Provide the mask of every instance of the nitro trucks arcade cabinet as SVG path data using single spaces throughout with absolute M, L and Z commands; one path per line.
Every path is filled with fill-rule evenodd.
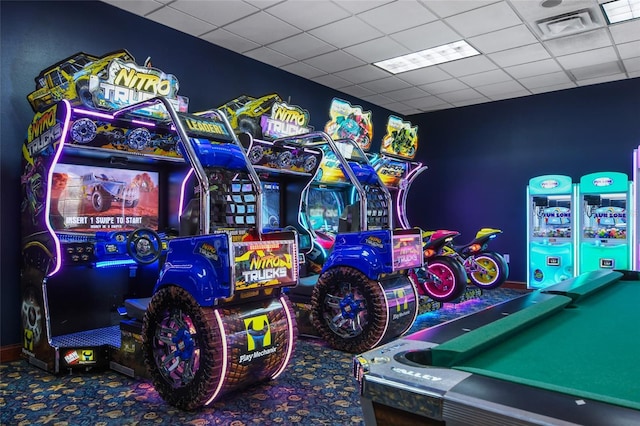
M 400 336 L 411 327 L 417 314 L 418 293 L 407 275 L 408 269 L 422 266 L 421 236 L 419 230 L 392 230 L 392 217 L 390 196 L 359 146 L 350 139 L 334 140 L 322 131 L 280 138 L 267 142 L 254 139 L 251 143 L 248 156 L 256 165 L 263 182 L 279 182 L 282 186 L 297 173 L 280 167 L 279 174 L 266 167 L 268 160 L 253 154 L 269 152 L 272 158 L 280 158 L 279 150 L 295 151 L 299 158 L 289 164 L 309 165 L 311 152 L 321 151 L 324 156 L 312 183 L 305 186 L 299 205 L 287 205 L 288 214 L 294 214 L 300 220 L 296 227 L 301 237 L 300 254 L 303 267 L 299 285 L 288 290 L 289 296 L 295 306 L 310 306 L 307 312 L 296 310 L 296 315 L 309 317 L 315 332 L 335 349 L 355 353 L 364 351 Z M 325 236 L 319 237 L 311 218 L 311 212 L 318 209 L 318 205 L 311 205 L 320 193 L 335 201 L 326 205 L 330 209 L 338 209 L 324 225 Z M 333 239 L 330 247 L 320 247 L 318 238 Z
M 296 234 L 292 232 L 262 232 L 260 210 L 263 194 L 257 175 L 222 112 L 213 112 L 205 117 L 175 111 L 173 99 L 157 97 L 108 112 L 76 107 L 65 99 L 36 114 L 29 128 L 24 146 L 22 263 L 21 267 L 23 352 L 31 363 L 55 374 L 104 367 L 151 377 L 155 388 L 165 401 L 182 409 L 195 409 L 248 384 L 277 377 L 286 367 L 295 346 L 296 322 L 283 287 L 296 285 L 298 277 Z M 140 338 L 140 345 L 122 342 L 121 336 L 134 330 Z M 99 104 L 100 83 L 93 94 L 94 106 Z M 140 372 L 140 359 L 144 359 L 145 372 Z

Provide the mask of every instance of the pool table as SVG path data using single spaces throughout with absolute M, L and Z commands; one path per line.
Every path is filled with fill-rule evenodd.
M 366 425 L 537 425 L 640 425 L 640 273 L 632 271 L 611 271 L 597 270 L 530 293 L 483 310 L 404 337 L 354 357 L 354 374 L 360 385 L 361 401 Z

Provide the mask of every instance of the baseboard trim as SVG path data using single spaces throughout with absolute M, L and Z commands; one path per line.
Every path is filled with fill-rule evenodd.
M 19 344 L 15 344 L 13 345 L 9 345 L 0 347 L 0 363 L 5 363 L 19 360 L 21 358 L 22 350 L 22 346 Z
M 501 287 L 522 290 L 528 290 L 527 287 L 526 283 L 523 282 L 509 281 L 504 282 Z

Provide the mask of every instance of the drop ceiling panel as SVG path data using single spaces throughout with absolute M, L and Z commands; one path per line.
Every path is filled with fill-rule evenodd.
M 454 102 L 471 100 L 475 99 L 484 98 L 482 94 L 477 91 L 473 89 L 464 89 L 462 90 L 440 94 L 437 97 L 447 102 Z
M 549 59 L 540 61 L 529 63 L 504 68 L 504 71 L 517 79 L 520 79 L 538 75 L 542 75 L 563 70 L 555 59 Z
M 352 14 L 335 4 L 327 1 L 311 0 L 302 1 L 284 2 L 274 5 L 266 10 L 269 14 L 287 22 L 302 30 L 307 31 L 348 17 Z M 232 0 L 233 3 L 241 3 L 236 0 Z
M 543 87 L 555 86 L 563 84 L 570 84 L 574 86 L 568 75 L 564 72 L 555 72 L 547 74 L 539 75 L 535 75 L 531 77 L 522 78 L 519 80 L 522 85 L 528 89 L 535 89 Z
M 551 57 L 545 48 L 541 43 L 537 43 L 525 46 L 524 46 L 487 55 L 492 61 L 501 67 L 506 67 L 547 59 Z
M 391 37 L 412 51 L 418 51 L 460 40 L 464 37 L 453 30 L 443 22 L 438 21 L 393 34 L 392 33 Z
M 339 50 L 304 60 L 305 63 L 328 73 L 334 73 L 366 64 L 362 61 L 345 52 Z
M 310 79 L 322 75 L 326 74 L 326 72 L 311 66 L 302 62 L 296 62 L 291 64 L 280 67 L 281 69 L 305 78 Z
M 390 3 L 396 0 L 378 0 L 356 1 L 351 1 L 337 0 L 332 2 L 336 4 L 340 7 L 354 14 L 356 14 L 368 10 L 379 7 L 385 4 Z
M 320 84 L 338 89 L 342 89 L 344 87 L 351 86 L 351 83 L 332 74 L 325 75 L 313 78 L 311 80 Z
M 264 12 L 259 12 L 224 26 L 224 28 L 235 34 L 255 42 L 264 45 L 277 41 L 301 32 L 299 29 L 287 23 Z
M 376 93 L 375 92 L 357 85 L 354 85 L 345 87 L 339 89 L 343 92 L 356 97 L 362 99 L 366 96 L 374 95 Z
M 222 28 L 220 28 L 209 32 L 200 37 L 204 40 L 238 53 L 243 53 L 261 46 L 259 44 L 251 41 L 230 32 Z
M 349 81 L 356 84 L 368 81 L 377 80 L 390 76 L 388 75 L 390 74 L 375 66 L 371 65 L 365 65 L 360 67 L 352 68 L 347 70 L 341 71 L 335 73 L 336 75 Z
M 481 73 L 468 75 L 460 77 L 459 80 L 465 83 L 470 86 L 474 87 L 508 81 L 513 81 L 512 77 L 502 70 L 498 69 Z
M 215 2 L 207 2 L 187 0 L 178 0 L 169 3 L 169 7 L 183 12 L 208 22 L 217 26 L 222 26 L 251 14 L 258 12 L 259 9 L 247 3 L 230 0 L 218 0 Z M 137 3 L 134 0 L 129 3 Z
M 358 98 L 363 98 L 399 113 L 429 111 L 575 87 L 623 78 L 634 78 L 640 75 L 640 19 L 607 26 L 598 4 L 606 0 L 564 0 L 554 8 L 541 7 L 542 0 L 332 0 L 223 0 L 207 1 L 185 0 L 102 0 L 110 4 L 225 48 Z M 373 62 L 464 39 L 481 53 L 477 56 L 393 75 L 374 66 Z M 563 14 L 585 11 L 595 22 L 596 28 L 573 35 L 543 37 L 536 21 L 554 19 Z
M 457 79 L 451 79 L 438 82 L 426 84 L 419 87 L 432 95 L 437 95 L 448 92 L 461 90 L 470 88 L 461 81 Z
M 622 59 L 627 59 L 636 57 L 640 56 L 640 40 L 634 42 L 626 43 L 618 45 L 618 51 Z
M 336 50 L 335 47 L 307 33 L 300 33 L 282 40 L 269 44 L 268 47 L 276 51 L 296 59 L 298 60 L 302 60 L 313 57 Z
M 640 40 L 640 19 L 636 19 L 628 22 L 618 23 L 610 26 L 609 30 L 615 43 L 624 43 L 637 40 Z
M 396 77 L 388 77 L 381 79 L 368 82 L 361 83 L 360 85 L 364 87 L 374 91 L 378 93 L 384 93 L 409 87 L 411 86 L 408 83 Z
M 470 38 L 468 40 L 470 44 L 483 53 L 487 54 L 535 43 L 537 40 L 530 30 L 524 24 L 516 26 Z
M 199 36 L 216 28 L 216 26 L 185 13 L 168 7 L 163 7 L 146 15 L 147 18 L 190 35 Z
M 429 96 L 430 94 L 418 88 L 414 87 L 407 88 L 395 91 L 385 92 L 384 95 L 396 101 L 404 101 Z
M 423 3 L 436 14 L 442 18 L 458 14 L 464 12 L 482 7 L 497 2 L 497 0 L 488 1 L 474 0 L 457 0 L 453 1 L 449 0 L 424 0 Z
M 437 17 L 427 9 L 420 2 L 404 2 L 400 1 L 387 4 L 377 8 L 358 14 L 358 18 L 372 26 L 387 34 L 391 34 L 437 20 Z
M 384 33 L 374 28 L 355 17 L 350 17 L 309 31 L 309 33 L 339 48 L 343 48 L 383 36 Z
M 405 104 L 414 108 L 421 109 L 429 109 L 447 104 L 445 100 L 435 96 L 427 96 L 423 98 L 414 99 L 404 102 Z
M 468 58 L 462 59 L 438 65 L 441 69 L 455 77 L 459 77 L 463 76 L 491 70 L 499 68 L 495 64 L 484 56 L 476 56 Z
M 523 86 L 519 83 L 515 81 L 508 81 L 506 82 L 497 83 L 478 87 L 475 89 L 482 94 L 488 97 L 498 96 L 511 93 L 516 93 L 525 90 Z
M 410 53 L 412 52 L 389 37 L 383 37 L 345 48 L 342 50 L 368 63 L 372 63 Z
M 522 24 L 520 19 L 506 2 L 500 2 L 447 18 L 445 20 L 452 28 L 461 34 L 466 37 L 470 37 Z
M 259 61 L 276 67 L 280 67 L 297 61 L 292 58 L 275 51 L 267 47 L 262 47 L 246 52 L 244 55 Z
M 564 68 L 576 68 L 610 62 L 617 60 L 617 55 L 615 51 L 612 47 L 608 47 L 562 56 L 558 57 L 557 59 Z

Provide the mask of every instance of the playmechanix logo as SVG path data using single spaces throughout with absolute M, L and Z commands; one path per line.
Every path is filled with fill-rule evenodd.
M 277 348 L 272 346 L 272 336 L 269 321 L 267 315 L 264 314 L 244 319 L 244 323 L 247 337 L 247 354 L 240 354 L 239 363 L 242 364 L 246 364 L 256 359 L 276 352 Z

